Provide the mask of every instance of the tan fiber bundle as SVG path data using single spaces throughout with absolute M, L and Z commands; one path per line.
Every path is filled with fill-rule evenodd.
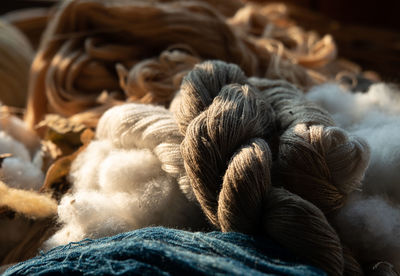
M 251 34 L 252 30 L 242 27 L 243 23 L 239 16 L 243 8 L 237 1 L 226 5 L 220 5 L 210 1 L 132 1 L 78 0 L 64 2 L 46 30 L 31 71 L 30 94 L 27 116 L 28 123 L 33 126 L 48 112 L 55 112 L 65 116 L 70 116 L 90 109 L 102 103 L 98 98 L 101 92 L 105 90 L 112 99 L 139 101 L 145 103 L 151 102 L 168 106 L 182 75 L 192 68 L 194 63 L 207 59 L 218 59 L 237 64 L 242 68 L 247 75 L 274 78 L 284 78 L 301 87 L 306 87 L 320 81 L 299 65 L 298 57 L 293 58 L 293 54 L 283 54 L 276 50 L 272 41 L 262 42 L 267 37 L 271 36 L 274 41 L 285 40 L 275 33 L 265 33 L 265 37 L 258 39 Z M 316 55 L 318 40 L 315 35 L 310 41 L 312 50 L 306 51 L 301 56 Z M 329 55 L 322 54 L 323 64 L 330 61 Z M 268 21 L 270 14 L 259 14 Z M 100 116 L 103 110 L 97 110 L 96 117 Z M 239 15 L 233 15 L 236 10 Z M 233 16 L 231 21 L 227 16 Z M 304 47 L 299 44 L 298 48 Z
M 329 113 L 310 101 L 306 100 L 303 94 L 296 88 L 286 82 L 252 78 L 250 82 L 259 88 L 264 98 L 271 104 L 277 115 L 279 132 L 281 133 L 280 139 L 278 161 L 279 173 L 282 177 L 285 187 L 315 204 L 327 214 L 329 214 L 343 206 L 348 194 L 355 190 L 360 188 L 362 179 L 368 164 L 370 153 L 368 144 L 361 138 L 349 135 L 346 131 L 335 126 L 332 118 Z
M 341 58 L 337 58 L 337 48 L 332 36 L 328 34 L 320 37 L 318 33 L 313 30 L 309 31 L 302 28 L 301 25 L 308 22 L 305 17 L 309 20 L 316 19 L 308 12 L 304 17 L 304 11 L 295 6 L 281 3 L 257 4 L 248 2 L 231 18 L 227 21 L 246 39 L 258 46 L 259 54 L 266 50 L 272 53 L 267 75 L 271 78 L 279 78 L 288 80 L 297 79 L 292 83 L 307 85 L 307 78 L 296 79 L 294 74 L 296 66 L 289 70 L 285 64 L 298 64 L 297 70 L 306 69 L 307 74 L 312 78 L 314 82 L 324 82 L 333 79 L 340 79 L 344 77 L 356 78 L 356 74 L 361 74 L 362 70 L 359 66 L 347 60 Z M 294 17 L 301 22 L 292 21 Z
M 305 258 L 313 264 L 323 269 L 332 275 L 341 275 L 344 269 L 342 248 L 339 238 L 322 213 L 316 206 L 283 188 L 273 187 L 271 180 L 272 155 L 267 142 L 275 130 L 275 117 L 273 109 L 261 96 L 257 89 L 246 84 L 247 80 L 244 74 L 237 66 L 220 62 L 206 62 L 197 66 L 185 77 L 181 87 L 181 105 L 177 117 L 181 132 L 185 135 L 181 148 L 186 170 L 195 195 L 208 218 L 215 226 L 223 231 L 236 231 L 254 234 L 263 234 L 271 237 L 285 246 L 298 255 L 306 254 Z
M 304 30 L 293 22 L 289 17 L 289 12 L 287 6 L 283 4 L 275 4 L 263 5 L 248 3 L 235 14 L 228 22 L 244 32 L 251 39 L 257 44 L 268 49 L 272 52 L 274 52 L 283 58 L 288 59 L 304 67 L 318 69 L 332 62 L 336 57 L 336 46 L 330 34 L 320 38 L 316 32 Z
M 26 37 L 15 27 L 1 20 L 0 23 L 0 53 L 1 57 L 0 62 L 0 100 L 3 104 L 18 107 L 25 107 L 27 98 L 28 82 L 29 69 L 34 55 L 32 47 Z
M 27 120 L 32 125 L 38 122 L 46 112 L 56 112 L 67 117 L 95 106 L 98 95 L 104 90 L 119 92 L 116 96 L 123 99 L 115 66 L 118 62 L 128 68 L 145 59 L 158 56 L 160 52 L 177 43 L 187 45 L 203 58 L 218 58 L 239 64 L 250 74 L 255 74 L 257 70 L 256 58 L 244 43 L 239 40 L 224 21 L 224 17 L 205 3 L 188 1 L 184 2 L 162 3 L 143 1 L 71 1 L 65 2 L 47 29 L 32 68 Z M 160 100 L 153 94 L 154 102 L 167 105 L 167 100 Z M 171 90 L 169 100 L 174 96 Z
M 36 254 L 41 242 L 50 235 L 48 232 L 50 221 L 53 220 L 57 212 L 57 203 L 46 194 L 41 194 L 35 191 L 30 191 L 13 188 L 0 181 L 0 248 L 0 265 L 24 260 L 32 257 Z
M 161 103 L 165 105 L 169 103 L 174 92 L 178 90 L 183 76 L 196 64 L 201 61 L 193 54 L 188 54 L 192 51 L 186 46 L 182 45 L 182 50 L 179 45 L 175 45 L 164 51 L 157 58 L 147 59 L 138 63 L 128 72 L 122 64 L 117 64 L 116 68 L 118 73 L 121 88 L 124 90 L 130 101 L 139 101 L 145 103 Z

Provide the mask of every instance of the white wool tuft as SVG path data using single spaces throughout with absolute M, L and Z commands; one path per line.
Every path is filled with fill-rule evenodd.
M 164 108 L 139 104 L 127 104 L 112 108 L 105 113 L 99 122 L 96 134 L 97 140 L 91 142 L 87 148 L 76 158 L 71 167 L 70 178 L 73 184 L 73 191 L 62 198 L 58 208 L 58 213 L 62 228 L 44 244 L 46 249 L 73 241 L 77 241 L 86 238 L 96 238 L 153 225 L 185 228 L 190 227 L 199 227 L 203 222 L 200 210 L 196 203 L 189 201 L 180 188 L 179 183 L 187 183 L 182 158 L 178 158 L 179 152 L 179 146 L 182 140 L 172 114 Z
M 42 186 L 44 179 L 44 175 L 41 170 L 42 162 L 42 158 L 40 152 L 35 155 L 34 162 L 32 162 L 30 154 L 26 146 L 4 131 L 0 130 L 0 154 L 9 153 L 13 156 L 11 157 L 5 158 L 2 163 L 0 169 L 0 180 L 5 182 L 10 187 L 22 189 L 33 189 L 37 190 Z
M 21 160 L 22 159 L 11 157 L 13 158 L 7 158 L 3 161 L 2 166 L 0 170 L 2 180 L 9 186 L 14 188 L 23 189 L 30 189 L 39 190 L 42 185 L 44 180 L 44 176 L 41 170 L 32 163 Z
M 18 141 L 17 141 L 3 131 L 0 131 L 0 153 L 8 153 L 12 154 L 15 158 L 18 158 L 24 161 L 25 161 L 29 162 L 31 158 L 29 153 L 23 144 Z
M 391 204 L 382 197 L 378 196 L 363 198 L 355 196 L 354 198 L 350 199 L 343 209 L 342 208 L 336 218 L 342 238 L 351 246 L 357 249 L 359 255 L 364 259 L 370 258 L 372 253 L 375 261 L 379 260 L 390 261 L 398 270 L 400 267 L 400 205 Z
M 143 150 L 113 150 L 106 159 L 104 159 L 99 168 L 99 185 L 104 192 L 125 191 L 132 191 L 141 190 L 153 179 L 161 177 L 165 178 L 166 176 L 164 172 L 160 168 L 160 162 L 150 150 L 145 149 Z M 135 187 L 133 184 L 141 185 Z
M 105 141 L 94 141 L 89 144 L 87 148 L 83 152 L 79 154 L 72 164 L 70 172 L 70 180 L 73 184 L 73 188 L 76 190 L 85 189 L 97 189 L 99 180 L 98 179 L 98 173 L 100 162 L 105 159 L 112 149 L 112 144 L 107 140 Z
M 307 98 L 318 103 L 330 112 L 339 126 L 360 137 L 364 138 L 370 146 L 371 154 L 370 163 L 365 175 L 361 195 L 353 197 L 342 210 L 338 218 L 339 226 L 344 235 L 346 241 L 350 243 L 361 252 L 369 252 L 362 257 L 368 259 L 387 260 L 395 264 L 397 270 L 400 271 L 400 206 L 400 147 L 400 90 L 394 86 L 380 83 L 371 86 L 367 93 L 353 93 L 341 90 L 338 85 L 330 84 L 315 87 L 307 94 Z

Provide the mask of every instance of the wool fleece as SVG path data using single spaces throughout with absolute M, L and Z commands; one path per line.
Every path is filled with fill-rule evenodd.
M 172 114 L 166 108 L 140 104 L 126 104 L 109 109 L 100 119 L 96 132 L 96 138 L 76 159 L 72 165 L 69 177 L 73 185 L 72 192 L 65 195 L 58 206 L 59 221 L 62 225 L 59 231 L 46 242 L 45 248 L 49 249 L 58 245 L 87 238 L 98 238 L 153 225 L 181 228 L 198 228 L 204 221 L 200 209 L 195 202 L 188 199 L 180 185 L 184 176 L 183 158 L 179 158 L 179 146 L 182 140 Z

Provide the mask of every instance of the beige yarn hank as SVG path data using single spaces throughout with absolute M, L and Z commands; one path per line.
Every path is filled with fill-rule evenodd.
M 29 88 L 29 100 L 26 121 L 32 127 L 40 121 L 45 113 L 54 112 L 64 116 L 70 116 L 93 109 L 102 104 L 98 98 L 105 89 L 116 100 L 127 100 L 168 105 L 182 76 L 197 62 L 208 59 L 218 59 L 237 64 L 249 75 L 254 76 L 286 79 L 301 87 L 306 87 L 321 81 L 321 76 L 304 68 L 308 64 L 321 63 L 326 64 L 332 60 L 329 48 L 334 48 L 334 42 L 330 41 L 329 47 L 321 44 L 316 36 L 307 34 L 304 38 L 296 39 L 299 49 L 305 48 L 305 40 L 309 41 L 309 50 L 301 51 L 301 57 L 310 57 L 319 61 L 299 63 L 299 55 L 287 54 L 289 46 L 285 45 L 283 53 L 274 46 L 277 42 L 287 40 L 284 36 L 268 32 L 268 26 L 279 26 L 279 20 L 274 20 L 274 13 L 262 12 L 256 17 L 272 23 L 261 27 L 266 29 L 262 38 L 255 37 L 251 28 L 243 27 L 253 16 L 243 19 L 241 15 L 250 4 L 242 5 L 237 1 L 221 4 L 210 0 L 194 1 L 169 1 L 78 0 L 63 2 L 46 30 L 32 67 Z M 171 60 L 171 48 L 180 45 L 191 51 L 186 52 L 179 48 L 180 54 L 189 56 Z M 93 110 L 92 118 L 99 117 L 105 109 Z M 166 54 L 171 62 L 165 63 Z M 290 31 L 289 37 L 296 37 Z
M 65 116 L 69 116 L 81 112 L 97 105 L 97 96 L 105 89 L 109 91 L 120 91 L 118 97 L 123 97 L 114 65 L 120 63 L 129 68 L 138 62 L 158 55 L 163 50 L 175 44 L 186 45 L 203 58 L 219 58 L 240 64 L 251 74 L 255 73 L 257 65 L 255 56 L 242 41 L 240 41 L 225 22 L 223 16 L 206 3 L 194 1 L 165 3 L 142 1 L 109 1 L 82 0 L 64 2 L 47 29 L 31 70 L 30 95 L 26 120 L 32 126 L 38 122 L 46 112 L 56 112 Z M 158 95 L 153 95 L 156 101 Z
M 369 162 L 370 151 L 367 143 L 361 138 L 349 135 L 346 131 L 334 126 L 333 120 L 329 113 L 316 105 L 306 100 L 302 93 L 292 85 L 284 81 L 275 81 L 264 79 L 250 78 L 250 82 L 261 90 L 263 97 L 271 104 L 277 115 L 278 121 L 278 128 L 281 135 L 280 140 L 278 159 L 278 170 L 282 178 L 285 187 L 315 204 L 326 214 L 330 214 L 341 207 L 347 199 L 347 195 L 353 191 L 360 188 L 362 179 Z
M 337 235 L 320 210 L 312 204 L 282 188 L 273 187 L 270 180 L 271 154 L 267 141 L 275 130 L 275 119 L 274 112 L 267 102 L 261 98 L 257 89 L 246 84 L 246 79 L 243 73 L 237 66 L 220 62 L 206 62 L 197 66 L 185 77 L 181 87 L 181 105 L 177 117 L 180 130 L 185 136 L 181 148 L 186 170 L 195 195 L 208 218 L 215 226 L 223 231 L 238 231 L 247 233 L 268 235 L 299 255 L 307 251 L 306 259 L 332 275 L 341 275 L 343 271 L 343 259 L 341 243 Z

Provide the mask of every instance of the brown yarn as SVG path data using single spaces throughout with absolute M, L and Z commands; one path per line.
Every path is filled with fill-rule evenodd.
M 263 96 L 271 105 L 276 113 L 278 122 L 277 126 L 281 134 L 280 139 L 278 159 L 276 167 L 284 187 L 310 201 L 318 207 L 327 215 L 333 217 L 335 213 L 347 200 L 347 195 L 361 186 L 361 181 L 369 161 L 370 152 L 367 143 L 362 139 L 350 136 L 343 130 L 334 126 L 334 122 L 329 113 L 312 103 L 307 101 L 299 90 L 292 85 L 284 81 L 275 81 L 264 79 L 250 78 L 249 82 L 259 88 Z M 349 251 L 345 250 L 344 254 L 346 275 L 362 275 L 360 266 Z
M 205 213 L 212 223 L 223 231 L 238 231 L 247 233 L 268 235 L 285 246 L 298 255 L 303 255 L 306 251 L 308 261 L 332 275 L 341 275 L 343 271 L 343 256 L 339 238 L 322 213 L 317 207 L 284 189 L 273 187 L 270 180 L 271 154 L 267 141 L 276 132 L 274 111 L 253 86 L 246 84 L 246 79 L 243 73 L 236 65 L 219 62 L 206 62 L 197 66 L 185 77 L 181 87 L 181 105 L 177 117 L 180 130 L 185 136 L 181 146 L 181 151 L 194 193 Z
M 48 26 L 31 71 L 30 94 L 26 120 L 32 126 L 42 119 L 44 113 L 52 111 L 65 116 L 69 116 L 97 105 L 96 98 L 103 90 L 120 92 L 121 97 L 123 97 L 115 67 L 118 62 L 129 68 L 141 60 L 155 56 L 172 45 L 179 44 L 187 45 L 202 58 L 217 58 L 240 64 L 249 75 L 257 74 L 257 61 L 255 55 L 248 48 L 234 33 L 224 21 L 224 17 L 207 4 L 195 1 L 180 1 L 163 4 L 153 1 L 122 1 L 77 0 L 64 2 L 57 14 Z M 157 94 L 152 96 L 157 100 Z
M 280 3 L 275 3 L 267 5 L 263 5 L 252 3 L 247 3 L 229 20 L 230 24 L 241 30 L 247 36 L 257 44 L 280 57 L 289 60 L 306 68 L 319 71 L 335 60 L 337 52 L 335 44 L 330 34 L 320 38 L 316 32 L 310 31 L 306 31 L 297 25 L 290 19 L 288 7 L 284 4 Z
M 270 102 L 277 115 L 279 130 L 281 134 L 280 140 L 278 162 L 278 169 L 286 188 L 310 201 L 320 208 L 325 214 L 329 214 L 343 206 L 348 194 L 360 187 L 363 176 L 369 161 L 369 147 L 365 141 L 358 137 L 349 136 L 344 130 L 334 127 L 334 123 L 330 115 L 324 110 L 306 100 L 300 91 L 286 82 L 252 78 L 249 81 L 260 89 L 266 100 Z
M 320 46 L 319 40 L 308 34 L 298 39 L 289 35 L 297 44 L 294 48 L 285 42 L 287 38 L 278 31 L 270 32 L 271 26 L 279 29 L 283 21 L 275 18 L 274 12 L 257 14 L 256 17 L 262 21 L 259 28 L 264 28 L 263 37 L 257 37 L 253 28 L 246 28 L 247 21 L 254 21 L 252 15 L 240 20 L 243 10 L 249 9 L 255 14 L 255 8 L 249 4 L 243 5 L 237 1 L 230 1 L 222 4 L 217 1 L 204 0 L 198 1 L 155 1 L 137 0 L 133 1 L 115 0 L 78 0 L 63 2 L 46 30 L 31 70 L 29 90 L 30 95 L 26 120 L 32 127 L 42 119 L 45 113 L 54 112 L 68 117 L 100 105 L 98 95 L 105 90 L 113 95 L 115 100 L 126 100 L 127 97 L 135 101 L 168 105 L 174 93 L 175 84 L 197 60 L 218 59 L 238 64 L 247 75 L 279 79 L 283 78 L 301 87 L 306 87 L 326 79 L 322 75 L 304 68 L 309 63 L 327 63 L 332 59 L 325 49 L 330 47 Z M 170 47 L 178 44 L 196 53 L 195 58 L 188 56 L 173 57 Z M 299 62 L 297 58 L 287 52 L 300 52 L 304 60 L 307 55 L 314 55 L 315 62 Z M 307 43 L 308 50 L 295 50 L 304 48 Z M 275 47 L 280 43 L 285 46 Z M 186 63 L 182 68 L 180 62 Z
M 192 51 L 188 47 L 176 45 L 162 52 L 158 58 L 147 59 L 136 64 L 128 72 L 122 64 L 117 64 L 116 68 L 118 73 L 121 87 L 124 91 L 129 101 L 139 101 L 145 103 L 154 103 L 168 105 L 174 94 L 179 88 L 183 77 L 188 71 L 192 69 L 194 65 L 200 62 L 200 59 L 191 54 L 187 53 Z

